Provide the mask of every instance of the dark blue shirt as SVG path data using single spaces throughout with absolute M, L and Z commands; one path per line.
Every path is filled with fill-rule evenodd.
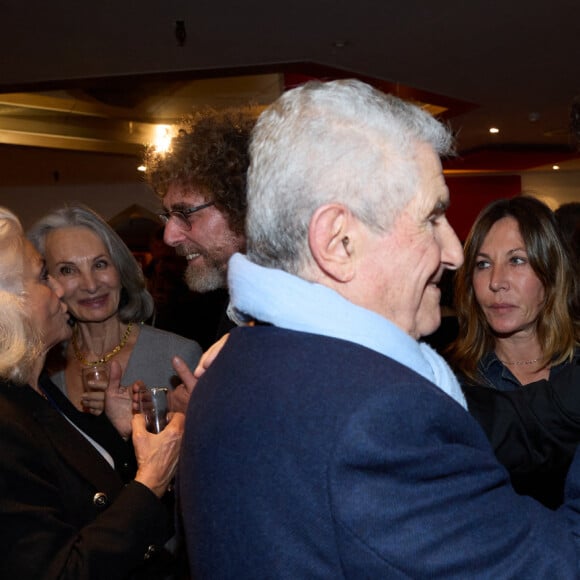
M 513 391 L 523 387 L 523 386 L 506 365 L 505 366 L 493 351 L 486 354 L 478 364 L 478 373 L 482 380 L 481 384 L 488 387 L 503 391 Z M 549 380 L 553 379 L 560 372 L 570 364 L 569 362 L 564 362 L 551 368 L 550 371 Z M 575 351 L 573 360 L 576 364 L 580 358 L 580 350 L 578 347 Z

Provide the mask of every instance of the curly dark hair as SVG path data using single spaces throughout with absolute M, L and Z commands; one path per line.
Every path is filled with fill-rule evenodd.
M 160 153 L 152 146 L 147 146 L 144 153 L 145 177 L 158 196 L 163 198 L 171 184 L 177 183 L 185 187 L 194 186 L 205 191 L 208 199 L 214 201 L 217 207 L 226 216 L 230 229 L 237 234 L 245 234 L 246 198 L 246 175 L 249 163 L 249 145 L 250 135 L 257 118 L 257 113 L 252 107 L 217 110 L 207 108 L 190 114 L 175 127 L 176 135 L 172 140 L 170 150 L 165 153 Z

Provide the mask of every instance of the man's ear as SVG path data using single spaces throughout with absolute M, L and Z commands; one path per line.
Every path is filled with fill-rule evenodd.
M 347 282 L 351 280 L 354 274 L 354 246 L 352 237 L 354 217 L 348 208 L 341 204 L 336 203 L 322 206 L 316 210 L 311 219 L 309 226 L 309 245 L 314 260 L 320 269 L 328 276 L 339 282 Z

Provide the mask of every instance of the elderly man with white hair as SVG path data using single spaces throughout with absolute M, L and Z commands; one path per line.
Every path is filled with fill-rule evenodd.
M 260 116 L 252 138 L 248 180 L 247 255 L 234 254 L 228 268 L 232 306 L 240 322 L 254 322 L 236 329 L 193 391 L 188 411 L 180 471 L 180 496 L 192 576 L 197 579 L 352 578 L 575 578 L 578 574 L 579 462 L 572 463 L 564 507 L 554 512 L 514 492 L 483 431 L 469 414 L 458 383 L 444 360 L 417 339 L 434 331 L 440 323 L 438 284 L 444 271 L 462 265 L 462 248 L 444 213 L 450 201 L 439 158 L 452 149 L 452 137 L 445 127 L 421 109 L 356 81 L 309 83 L 285 93 Z

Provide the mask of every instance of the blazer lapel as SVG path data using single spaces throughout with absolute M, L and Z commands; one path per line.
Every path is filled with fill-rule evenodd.
M 116 495 L 124 485 L 121 478 L 89 441 L 57 411 L 50 406 L 47 402 L 39 398 L 38 404 L 33 412 L 33 416 L 55 448 L 69 466 L 98 489 L 107 493 Z

